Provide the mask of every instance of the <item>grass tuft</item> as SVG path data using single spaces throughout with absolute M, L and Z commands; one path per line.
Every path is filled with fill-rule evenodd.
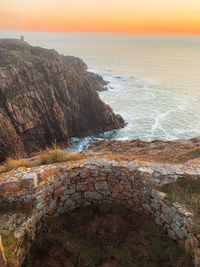
M 49 148 L 45 151 L 41 151 L 36 157 L 34 163 L 33 161 L 33 165 L 37 166 L 42 165 L 50 164 L 55 163 L 57 163 L 69 161 L 74 161 L 83 159 L 83 155 L 80 153 L 73 154 L 69 154 L 63 153 L 61 149 L 59 148 L 49 149 Z
M 167 199 L 169 203 L 174 204 L 172 203 L 177 202 L 183 205 L 188 209 L 194 214 L 194 231 L 200 233 L 200 179 L 193 179 L 189 178 L 185 177 L 187 178 L 180 178 L 175 182 L 168 184 L 163 185 L 159 190 L 163 191 L 163 192 L 167 193 L 167 195 L 166 199 Z
M 20 167 L 26 167 L 24 168 L 31 167 L 31 163 L 27 160 L 21 160 L 10 158 L 8 159 L 7 159 L 5 163 L 1 166 L 0 167 L 0 173 L 2 173 L 17 169 Z
M 0 167 L 0 173 L 3 173 L 18 169 L 19 167 L 23 167 L 25 168 L 37 166 L 50 164 L 64 162 L 69 162 L 76 161 L 80 160 L 84 158 L 82 154 L 80 153 L 71 154 L 65 153 L 60 148 L 53 144 L 53 148 L 47 148 L 46 150 L 38 152 L 32 161 L 24 159 L 8 158 Z

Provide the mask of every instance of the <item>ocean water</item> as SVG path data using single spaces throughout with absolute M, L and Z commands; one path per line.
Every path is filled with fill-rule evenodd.
M 87 64 L 90 70 L 103 76 L 106 81 L 109 81 L 108 90 L 99 93 L 100 98 L 112 107 L 115 112 L 121 114 L 127 123 L 127 126 L 123 129 L 109 132 L 96 136 L 92 136 L 84 138 L 73 138 L 73 146 L 71 150 L 81 150 L 86 148 L 90 144 L 96 140 L 103 139 L 110 139 L 129 140 L 137 138 L 148 141 L 159 139 L 166 140 L 187 139 L 200 135 L 200 35 L 150 35 L 87 33 L 50 33 L 28 32 L 6 32 L 0 31 L 0 38 L 11 37 L 19 38 L 22 34 L 27 42 L 33 45 L 37 45 L 48 48 L 53 48 L 66 55 L 73 55 L 82 58 Z

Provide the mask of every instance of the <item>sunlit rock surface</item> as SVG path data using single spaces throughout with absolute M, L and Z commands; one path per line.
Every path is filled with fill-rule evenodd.
M 33 47 L 24 41 L 12 39 L 1 39 L 0 42 L 0 159 L 15 154 L 24 154 L 49 145 L 53 142 L 61 143 L 67 146 L 70 137 L 80 137 L 95 134 L 114 129 L 124 127 L 124 122 L 121 116 L 115 115 L 110 107 L 103 103 L 96 92 L 103 90 L 105 83 L 100 76 L 87 71 L 87 66 L 81 59 L 70 56 L 62 56 L 52 49 L 50 50 L 38 47 Z

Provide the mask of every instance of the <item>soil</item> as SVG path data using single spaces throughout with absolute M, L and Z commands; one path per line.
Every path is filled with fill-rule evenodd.
M 103 204 L 100 206 L 79 209 L 74 211 L 70 214 L 64 214 L 47 222 L 46 225 L 37 236 L 29 254 L 24 262 L 23 267 L 27 266 L 32 267 L 120 267 L 142 267 L 146 266 L 151 267 L 174 267 L 188 267 L 193 266 L 190 256 L 184 254 L 175 242 L 167 237 L 166 233 L 157 226 L 151 218 L 147 217 L 140 213 L 133 212 L 121 206 L 108 204 Z

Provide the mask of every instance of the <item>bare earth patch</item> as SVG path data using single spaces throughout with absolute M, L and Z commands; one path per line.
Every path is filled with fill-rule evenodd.
M 90 207 L 73 211 L 71 214 L 65 214 L 49 221 L 44 229 L 39 233 L 27 258 L 23 265 L 33 267 L 39 266 L 42 267 L 98 267 L 142 267 L 146 266 L 151 267 L 169 267 L 174 266 L 187 267 L 192 266 L 191 258 L 183 253 L 175 242 L 168 238 L 164 232 L 149 218 L 145 217 L 139 213 L 135 213 L 117 206 L 113 207 L 110 203 L 106 206 Z

